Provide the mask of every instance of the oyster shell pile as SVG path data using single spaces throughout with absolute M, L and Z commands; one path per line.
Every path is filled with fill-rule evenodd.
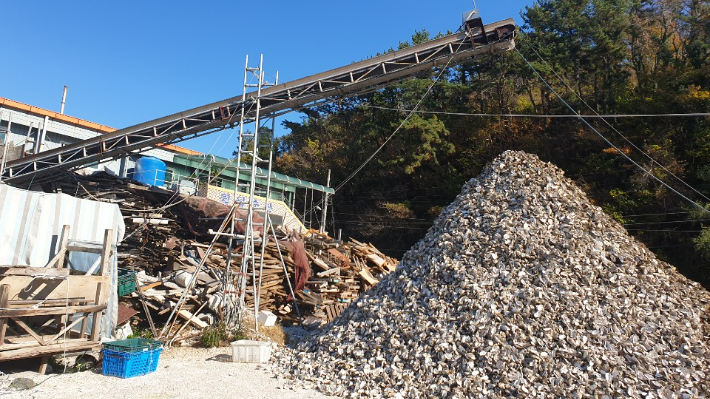
M 709 293 L 662 261 L 588 200 L 585 194 L 562 174 L 562 170 L 527 153 L 507 151 L 487 166 L 479 177 L 469 181 L 455 201 L 444 210 L 423 239 L 407 252 L 396 271 L 361 297 L 323 331 L 275 354 L 273 369 L 279 375 L 335 395 L 358 397 L 569 397 L 638 397 L 649 398 L 702 397 L 710 393 Z

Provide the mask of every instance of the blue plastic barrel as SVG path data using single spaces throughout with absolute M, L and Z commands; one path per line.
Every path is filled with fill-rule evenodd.
M 161 160 L 154 157 L 146 156 L 138 159 L 135 165 L 133 176 L 135 180 L 141 183 L 152 186 L 164 186 L 166 170 L 166 164 Z

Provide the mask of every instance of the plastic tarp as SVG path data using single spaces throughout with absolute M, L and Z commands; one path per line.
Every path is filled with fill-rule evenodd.
M 64 194 L 51 194 L 27 191 L 0 183 L 0 266 L 25 266 L 42 267 L 48 263 L 58 251 L 60 234 L 64 225 L 71 226 L 69 240 L 103 243 L 105 230 L 114 229 L 115 245 L 121 242 L 125 233 L 125 225 L 118 205 L 114 204 L 77 198 Z M 116 290 L 117 278 L 117 260 L 114 249 L 108 273 L 111 277 L 110 296 L 102 326 L 102 336 L 109 338 L 116 327 L 118 299 Z M 70 252 L 68 266 L 75 270 L 87 272 L 98 258 L 99 254 Z

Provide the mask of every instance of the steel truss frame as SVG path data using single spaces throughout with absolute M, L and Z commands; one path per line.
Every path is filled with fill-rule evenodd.
M 484 26 L 482 30 L 457 33 L 342 67 L 264 89 L 259 97 L 261 102 L 261 117 L 267 118 L 332 97 L 346 97 L 397 82 L 426 69 L 488 54 L 504 52 L 514 48 L 515 25 L 512 18 Z M 7 182 L 16 183 L 48 175 L 59 169 L 77 168 L 89 163 L 120 158 L 132 153 L 146 150 L 162 143 L 174 143 L 233 127 L 240 123 L 240 114 L 245 111 L 244 123 L 255 122 L 254 100 L 257 93 L 242 95 L 171 115 L 48 151 L 29 156 L 7 163 L 3 176 Z

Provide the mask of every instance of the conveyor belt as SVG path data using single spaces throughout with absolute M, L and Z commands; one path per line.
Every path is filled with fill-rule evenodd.
M 421 71 L 434 67 L 462 61 L 486 54 L 508 51 L 514 48 L 515 25 L 512 18 L 495 23 L 486 25 L 482 33 L 472 35 L 465 32 L 457 33 L 407 48 L 262 90 L 261 103 L 261 116 L 266 118 L 328 98 L 350 96 L 400 81 Z M 245 108 L 248 121 L 254 121 L 250 109 L 254 102 L 255 92 L 246 94 L 246 100 L 242 101 L 242 95 L 150 121 L 59 148 L 25 157 L 8 163 L 4 172 L 4 180 L 15 183 L 49 174 L 56 170 L 77 168 L 89 163 L 118 158 L 130 153 L 146 150 L 160 143 L 173 143 L 232 127 L 239 123 L 241 110 Z

